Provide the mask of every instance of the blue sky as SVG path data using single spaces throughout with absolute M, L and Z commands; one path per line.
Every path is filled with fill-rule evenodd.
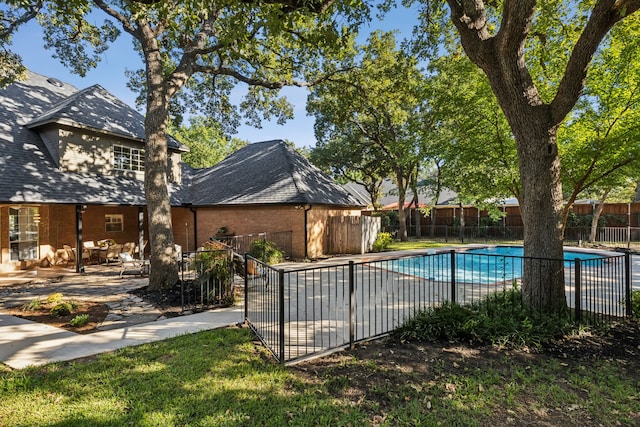
M 51 57 L 51 52 L 44 49 L 41 30 L 35 22 L 30 22 L 22 27 L 13 38 L 12 49 L 22 57 L 24 65 L 34 72 L 56 78 L 82 89 L 98 83 L 110 92 L 130 105 L 135 106 L 136 94 L 129 90 L 126 85 L 125 70 L 136 70 L 143 67 L 139 58 L 133 50 L 129 34 L 123 33 L 119 38 L 102 56 L 102 61 L 83 78 L 73 74 L 56 59 Z M 253 142 L 275 139 L 284 139 L 292 141 L 299 147 L 314 147 L 316 141 L 313 131 L 314 118 L 306 116 L 306 104 L 307 90 L 303 88 L 285 88 L 281 91 L 294 106 L 294 118 L 281 126 L 274 122 L 264 122 L 261 129 L 243 125 L 234 136 Z M 383 22 L 375 20 L 361 31 L 365 36 L 377 29 L 391 30 L 396 29 L 409 36 L 416 19 L 416 13 L 403 10 L 392 13 Z M 242 84 L 238 84 L 238 89 L 243 90 Z

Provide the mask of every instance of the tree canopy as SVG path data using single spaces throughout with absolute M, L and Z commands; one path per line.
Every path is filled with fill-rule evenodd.
M 325 73 L 336 69 L 347 70 L 334 77 L 323 80 L 311 89 L 307 109 L 316 119 L 315 128 L 319 151 L 329 151 L 343 155 L 341 165 L 343 169 L 367 178 L 371 191 L 375 191 L 375 182 L 386 170 L 390 173 L 398 189 L 400 229 L 400 238 L 406 241 L 407 235 L 404 214 L 405 197 L 410 181 L 421 161 L 420 145 L 416 133 L 411 131 L 411 122 L 418 119 L 424 96 L 424 77 L 413 55 L 397 48 L 394 34 L 375 32 L 370 36 L 367 44 L 343 52 L 340 61 L 336 63 L 325 63 Z M 363 171 L 366 167 L 371 167 L 369 174 Z

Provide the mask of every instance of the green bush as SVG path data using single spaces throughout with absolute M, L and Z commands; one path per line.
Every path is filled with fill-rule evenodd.
M 89 321 L 89 315 L 87 314 L 76 315 L 72 320 L 71 318 L 70 325 L 73 327 L 81 327 L 86 325 Z
M 390 234 L 397 233 L 399 228 L 399 221 L 398 212 L 394 210 L 388 211 L 381 211 L 375 212 L 372 216 L 381 218 L 381 223 L 382 231 L 390 233 Z
M 454 303 L 446 302 L 440 306 L 417 312 L 413 318 L 402 325 L 393 333 L 402 340 L 413 341 L 445 341 L 476 344 L 492 344 L 510 348 L 527 347 L 539 347 L 555 338 L 559 337 L 575 330 L 577 326 L 566 316 L 535 316 L 521 304 L 521 292 L 517 288 L 491 294 L 478 303 L 462 306 Z
M 69 315 L 74 308 L 74 304 L 67 302 L 61 302 L 57 304 L 51 309 L 51 313 L 56 316 L 65 316 Z
M 284 259 L 284 252 L 278 249 L 275 243 L 265 239 L 258 239 L 260 240 L 255 240 L 250 244 L 249 253 L 251 256 L 264 262 L 268 264 L 276 264 L 282 262 Z
M 393 239 L 392 238 L 391 234 L 387 232 L 380 232 L 377 237 L 372 247 L 372 251 L 375 252 L 379 252 L 385 250 L 391 243 Z
M 34 311 L 38 310 L 41 306 L 42 304 L 41 300 L 36 298 L 36 299 L 31 300 L 23 309 L 25 311 Z
M 640 318 L 640 290 L 637 290 L 632 292 L 632 313 L 633 317 L 638 318 Z

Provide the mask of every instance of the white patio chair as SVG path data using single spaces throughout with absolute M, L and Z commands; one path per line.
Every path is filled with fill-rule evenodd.
M 122 252 L 118 255 L 120 262 L 120 278 L 125 274 L 134 274 L 136 275 L 145 276 L 149 274 L 149 265 L 150 265 L 148 260 L 142 260 L 134 259 L 130 253 L 126 252 Z

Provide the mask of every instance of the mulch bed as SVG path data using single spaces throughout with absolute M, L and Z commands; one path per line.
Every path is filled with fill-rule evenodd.
M 109 312 L 109 308 L 106 304 L 91 302 L 76 302 L 77 305 L 70 315 L 60 316 L 51 313 L 51 307 L 47 305 L 42 305 L 41 307 L 32 310 L 23 306 L 14 307 L 7 310 L 2 310 L 3 314 L 7 314 L 33 321 L 64 329 L 81 334 L 85 334 L 95 332 L 95 327 L 102 322 Z M 78 327 L 73 327 L 70 323 L 72 319 L 79 315 L 89 314 L 89 320 L 86 325 Z

